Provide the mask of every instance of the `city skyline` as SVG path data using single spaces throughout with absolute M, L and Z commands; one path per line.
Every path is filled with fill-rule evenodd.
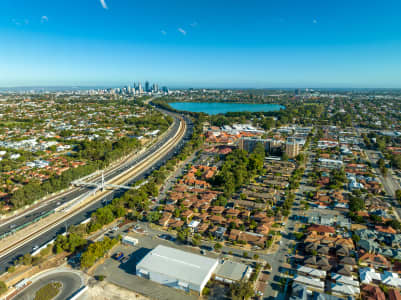
M 243 88 L 289 88 L 293 87 L 336 88 L 401 88 L 399 72 L 401 65 L 401 22 L 397 13 L 401 6 L 396 0 L 383 3 L 355 1 L 351 3 L 344 1 L 328 4 L 313 0 L 300 3 L 264 1 L 252 1 L 246 4 L 226 1 L 194 3 L 182 1 L 142 3 L 130 1 L 105 0 L 56 2 L 44 0 L 30 3 L 21 0 L 11 1 L 7 0 L 0 4 L 0 31 L 5 47 L 0 48 L 0 87 L 27 86 L 113 86 L 128 85 L 134 77 L 143 82 L 148 79 L 170 87 Z

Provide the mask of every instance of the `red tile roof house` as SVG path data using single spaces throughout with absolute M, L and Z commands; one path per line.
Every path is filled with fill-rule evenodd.
M 212 206 L 210 209 L 211 213 L 216 214 L 222 214 L 224 212 L 225 208 L 222 206 Z
M 399 291 L 395 289 L 390 289 L 388 292 L 388 299 L 391 300 L 401 300 L 401 295 Z
M 249 218 L 250 216 L 250 212 L 249 210 L 245 210 L 240 213 L 240 217 L 241 219 L 245 219 L 245 220 Z
M 198 220 L 201 220 L 203 222 L 207 221 L 210 216 L 208 213 L 200 213 L 202 214 L 198 214 L 195 218 Z
M 386 297 L 384 293 L 380 288 L 380 287 L 372 285 L 364 285 L 362 288 L 363 299 L 366 300 L 386 300 Z
M 201 223 L 198 227 L 196 231 L 199 233 L 203 233 L 208 230 L 209 226 L 209 224 L 207 223 Z
M 221 216 L 214 215 L 210 217 L 209 220 L 211 222 L 214 224 L 217 224 L 222 225 L 226 224 L 226 220 L 225 218 Z
M 400 274 L 401 274 L 401 262 L 398 261 L 394 261 L 393 265 L 392 266 L 392 272 L 394 272 Z
M 211 206 L 207 203 L 205 203 L 201 205 L 201 211 L 204 212 L 208 211 L 210 207 Z
M 188 208 L 192 206 L 192 202 L 188 200 L 185 200 L 181 202 L 181 204 L 184 208 Z
M 236 227 L 238 227 L 243 224 L 245 223 L 240 219 L 236 218 L 232 219 L 228 219 L 227 222 L 229 224 L 233 223 Z
M 168 226 L 174 228 L 179 228 L 183 226 L 184 224 L 184 222 L 180 220 L 174 219 L 170 219 L 168 223 Z
M 188 222 L 188 221 L 193 215 L 193 211 L 189 210 L 187 210 L 181 213 L 181 217 L 185 219 L 186 222 Z
M 229 208 L 231 209 L 226 210 L 225 214 L 227 214 L 225 215 L 233 218 L 239 217 L 238 216 L 240 212 L 241 211 L 233 208 Z
M 174 212 L 175 208 L 173 205 L 168 205 L 168 204 L 164 206 L 164 211 L 173 212 Z
M 165 227 L 167 226 L 169 221 L 170 221 L 172 214 L 169 212 L 164 212 L 161 218 L 159 219 L 158 224 L 161 226 Z
M 209 201 L 209 202 L 217 198 L 217 194 L 211 193 L 203 193 L 200 195 L 200 199 L 203 200 Z
M 265 246 L 266 238 L 264 235 L 254 233 L 239 231 L 241 230 L 232 229 L 230 232 L 229 239 L 233 241 L 243 241 L 249 244 L 256 245 L 263 248 Z
M 212 170 L 208 170 L 204 173 L 204 177 L 205 179 L 209 179 L 213 177 L 215 172 Z
M 375 230 L 381 232 L 386 233 L 395 234 L 398 232 L 390 226 L 384 227 L 386 226 L 382 226 L 376 225 L 375 228 Z
M 366 265 L 371 266 L 375 268 L 379 268 L 388 269 L 391 267 L 391 264 L 383 255 L 379 254 L 366 253 L 359 257 L 359 263 L 362 265 Z
M 176 192 L 186 192 L 188 188 L 189 187 L 187 187 L 184 185 L 176 185 L 174 189 Z
M 334 234 L 335 232 L 335 228 L 331 226 L 321 225 L 312 225 L 307 228 L 308 232 L 313 232 L 317 233 L 321 235 L 326 235 L 330 236 Z
M 272 224 L 262 223 L 264 224 L 260 224 L 256 229 L 256 232 L 259 234 L 268 235 L 270 230 L 270 225 Z
M 264 218 L 268 218 L 267 217 L 266 213 L 260 212 L 255 213 L 252 217 L 255 221 L 260 221 L 266 219 Z

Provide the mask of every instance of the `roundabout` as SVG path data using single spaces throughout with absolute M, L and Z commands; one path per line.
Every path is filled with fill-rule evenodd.
M 39 290 L 53 283 L 59 283 L 59 289 L 56 296 L 51 300 L 63 300 L 68 299 L 74 295 L 84 284 L 83 278 L 81 276 L 78 272 L 76 272 L 65 270 L 55 270 L 53 271 L 47 272 L 37 277 L 32 279 L 32 284 L 20 293 L 13 298 L 16 300 L 33 300 L 37 294 Z

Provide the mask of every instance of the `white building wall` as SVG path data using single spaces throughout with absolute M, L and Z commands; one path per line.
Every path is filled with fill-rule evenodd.
M 176 278 L 171 277 L 160 273 L 148 270 L 142 269 L 140 269 L 136 271 L 137 276 L 143 277 L 160 284 L 170 287 L 187 291 L 188 291 L 189 288 L 191 290 L 197 291 L 199 294 L 208 280 L 204 283 L 202 287 L 198 285 L 190 283 L 191 282 L 180 281 L 188 284 L 188 289 L 181 286 L 179 284 L 179 280 Z M 144 270 L 148 272 L 150 273 L 147 277 L 142 275 L 139 270 Z
M 218 265 L 218 261 L 216 261 L 212 268 L 211 267 L 210 271 L 205 278 L 201 284 L 199 292 L 201 292 L 207 283 L 210 279 L 212 275 L 215 271 Z

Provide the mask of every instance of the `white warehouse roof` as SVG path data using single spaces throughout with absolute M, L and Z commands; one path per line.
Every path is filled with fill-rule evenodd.
M 145 272 L 161 274 L 170 278 L 175 278 L 180 282 L 190 284 L 188 285 L 198 287 L 201 291 L 215 270 L 218 264 L 218 260 L 199 255 L 169 247 L 158 245 L 140 261 L 136 267 L 137 273 L 145 271 Z

